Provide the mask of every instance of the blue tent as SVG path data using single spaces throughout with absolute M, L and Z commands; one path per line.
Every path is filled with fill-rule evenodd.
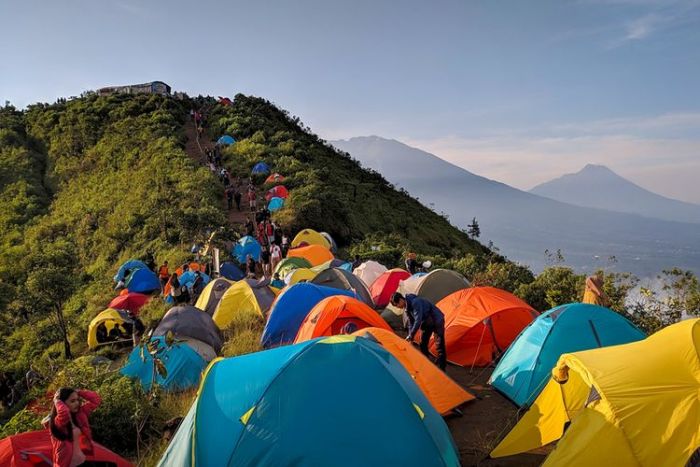
M 238 266 L 233 263 L 229 262 L 225 262 L 220 265 L 220 274 L 227 279 L 234 281 L 238 281 L 244 278 L 245 276 Z
M 230 145 L 235 143 L 236 142 L 234 138 L 232 136 L 228 135 L 222 135 L 217 141 L 218 144 L 223 145 Z
M 270 212 L 274 212 L 280 210 L 284 205 L 284 198 L 274 197 L 272 198 L 271 198 L 268 204 L 268 209 Z
M 265 163 L 263 162 L 259 162 L 254 166 L 252 170 L 252 174 L 267 174 L 271 171 L 270 170 L 269 166 Z
M 259 261 L 261 252 L 261 246 L 257 240 L 250 236 L 243 236 L 234 246 L 232 255 L 237 258 L 238 262 L 242 264 L 245 264 L 249 253 L 255 261 Z
M 326 297 L 337 295 L 356 296 L 353 292 L 314 284 L 303 281 L 285 289 L 278 297 L 270 310 L 268 319 L 261 338 L 262 347 L 266 348 L 293 343 L 300 326 L 308 313 L 314 306 Z
M 196 279 L 196 271 L 189 270 L 185 272 L 178 278 L 181 286 L 191 287 Z M 201 272 L 199 273 L 203 279 L 203 285 L 205 285 L 211 281 L 210 276 L 205 273 Z
M 574 303 L 559 306 L 540 315 L 525 328 L 507 350 L 493 372 L 489 382 L 498 390 L 518 406 L 529 406 L 537 397 L 550 377 L 550 372 L 562 354 L 638 341 L 645 338 L 645 334 L 621 315 L 604 307 L 588 304 Z
M 175 342 L 172 346 L 168 347 L 163 336 L 151 338 L 151 341 L 157 343 L 158 349 L 156 356 L 165 366 L 167 373 L 165 377 L 155 372 L 155 383 L 167 391 L 176 391 L 194 388 L 198 386 L 201 375 L 207 364 L 201 356 L 185 342 Z M 120 371 L 122 375 L 138 380 L 145 391 L 150 390 L 154 379 L 154 366 L 153 357 L 144 346 L 140 345 L 133 349 L 125 365 Z
M 276 466 L 281 465 L 345 467 L 399 465 L 433 467 L 459 466 L 458 452 L 445 423 L 398 360 L 373 340 L 351 336 L 332 336 L 312 340 L 286 347 L 215 361 L 205 375 L 198 396 L 159 462 L 159 466 L 224 466 L 241 465 Z
M 127 270 L 132 271 L 136 269 L 148 269 L 148 266 L 144 263 L 142 261 L 138 260 L 131 259 L 122 264 L 119 268 L 116 275 L 114 277 L 114 281 L 118 282 L 124 279 L 124 276 Z
M 126 287 L 129 292 L 146 293 L 150 293 L 160 289 L 161 287 L 160 281 L 154 272 L 146 268 L 132 270 L 126 281 Z

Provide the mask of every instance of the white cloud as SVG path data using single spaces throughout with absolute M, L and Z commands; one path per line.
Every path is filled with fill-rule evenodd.
M 648 15 L 635 19 L 627 24 L 625 38 L 627 40 L 640 40 L 645 38 L 650 35 L 665 22 L 669 19 L 660 16 L 656 14 L 648 14 Z

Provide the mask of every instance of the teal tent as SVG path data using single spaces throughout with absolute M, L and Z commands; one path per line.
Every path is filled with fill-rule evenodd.
M 259 261 L 261 253 L 261 245 L 256 239 L 251 236 L 245 236 L 238 240 L 233 249 L 232 254 L 238 261 L 241 264 L 245 264 L 247 260 L 247 256 L 250 254 L 255 261 Z
M 217 141 L 218 144 L 223 145 L 231 145 L 235 143 L 235 139 L 232 136 L 228 135 L 222 135 Z
M 145 346 L 139 345 L 133 349 L 126 364 L 121 370 L 122 375 L 139 380 L 143 389 L 147 391 L 151 389 L 153 383 L 167 391 L 178 391 L 196 388 L 199 383 L 201 375 L 207 364 L 203 358 L 191 347 L 186 342 L 176 341 L 170 347 L 166 344 L 164 335 L 150 339 L 156 347 L 156 357 L 163 363 L 167 374 L 160 374 L 154 371 L 154 358 Z
M 446 424 L 398 360 L 373 340 L 351 336 L 332 336 L 256 353 L 214 361 L 205 375 L 197 398 L 160 461 L 159 466 L 328 466 L 341 467 L 401 465 L 431 467 L 459 466 L 458 454 Z
M 284 199 L 282 198 L 276 197 L 272 197 L 269 202 L 268 205 L 268 210 L 271 212 L 275 212 L 281 209 L 284 205 Z
M 562 354 L 638 341 L 645 338 L 645 334 L 621 315 L 601 306 L 577 303 L 558 306 L 544 313 L 538 317 L 527 326 L 510 346 L 499 362 L 491 376 L 489 383 L 518 406 L 529 406 L 537 397 L 550 377 L 552 369 Z

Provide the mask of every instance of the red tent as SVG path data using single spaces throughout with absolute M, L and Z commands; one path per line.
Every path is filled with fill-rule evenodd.
M 120 295 L 116 297 L 109 303 L 108 308 L 131 311 L 135 315 L 137 315 L 140 309 L 146 304 L 151 297 L 148 295 L 134 292 L 124 295 Z
M 0 465 L 10 467 L 52 467 L 52 448 L 48 429 L 18 434 L 0 440 Z M 97 462 L 118 467 L 132 467 L 131 463 L 97 443 L 94 443 L 94 454 L 87 457 L 86 461 Z
M 373 300 L 377 308 L 384 308 L 389 304 L 392 294 L 397 291 L 400 281 L 407 279 L 412 276 L 410 273 L 402 269 L 396 268 L 385 272 L 377 278 L 370 288 L 370 292 Z
M 227 97 L 223 97 L 219 96 L 219 103 L 222 105 L 226 106 L 230 106 L 234 103 Z
M 274 197 L 277 197 L 285 199 L 288 197 L 288 191 L 284 186 L 280 185 L 274 187 L 269 190 L 268 191 L 266 195 L 266 200 L 269 201 Z

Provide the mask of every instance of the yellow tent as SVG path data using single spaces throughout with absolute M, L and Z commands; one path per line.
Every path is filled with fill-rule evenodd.
M 222 330 L 228 327 L 231 323 L 236 315 L 247 313 L 254 314 L 264 317 L 264 313 L 268 310 L 274 300 L 275 296 L 274 292 L 268 287 L 269 281 L 257 281 L 253 279 L 245 279 L 240 281 L 236 282 L 227 289 L 221 298 L 214 312 L 212 317 L 217 326 Z
M 330 250 L 331 249 L 331 245 L 325 237 L 318 232 L 312 229 L 304 229 L 297 234 L 292 241 L 291 245 L 292 249 L 303 245 L 304 243 L 308 245 L 318 245 Z
M 556 447 L 545 461 L 544 466 L 569 466 L 613 465 L 617 467 L 632 466 L 684 466 L 700 443 L 700 318 L 684 321 L 665 328 L 644 340 L 628 344 L 562 355 L 552 372 L 553 376 L 533 405 L 513 429 L 491 453 L 491 457 L 501 457 L 531 450 L 560 439 Z
M 88 330 L 88 345 L 90 349 L 96 348 L 99 344 L 113 342 L 123 339 L 131 339 L 131 327 L 132 321 L 129 317 L 126 311 L 109 308 L 100 313 L 90 322 Z M 129 328 L 125 327 L 125 323 L 129 325 Z
M 316 278 L 317 273 L 314 269 L 304 268 L 299 268 L 291 271 L 285 278 L 285 283 L 289 286 L 293 285 L 303 280 L 310 282 L 315 276 Z
M 224 294 L 231 286 L 234 282 L 222 277 L 220 277 L 209 282 L 204 288 L 202 292 L 199 296 L 195 305 L 196 308 L 206 312 L 211 316 L 212 316 Z

